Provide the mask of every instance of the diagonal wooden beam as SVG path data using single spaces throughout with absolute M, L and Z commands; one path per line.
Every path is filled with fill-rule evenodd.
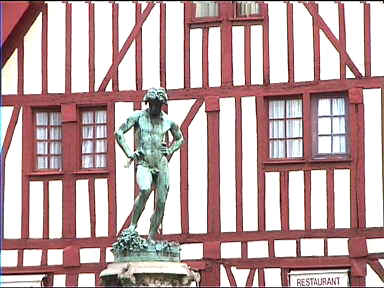
M 103 80 L 98 90 L 99 92 L 101 91 L 105 91 L 106 88 L 113 75 L 117 70 L 118 65 L 120 64 L 126 54 L 132 43 L 135 39 L 141 28 L 155 4 L 156 3 L 150 2 L 147 5 L 147 6 L 139 18 L 138 18 L 136 23 L 129 36 L 122 47 L 117 56 L 117 60 L 113 59 L 113 62 Z
M 237 287 L 237 284 L 230 265 L 224 264 L 225 269 L 226 273 L 227 276 L 231 287 Z
M 383 283 L 384 283 L 384 268 L 381 264 L 377 259 L 373 260 L 369 260 L 368 263 L 370 266 L 380 278 Z
M 18 105 L 14 107 L 11 118 L 9 124 L 8 129 L 7 129 L 3 144 L 2 145 L 1 155 L 3 158 L 4 163 L 5 163 L 5 159 L 11 143 L 15 129 L 19 117 L 20 107 L 19 105 Z
M 330 41 L 335 48 L 340 54 L 343 59 L 345 60 L 346 64 L 357 78 L 362 78 L 362 75 L 356 66 L 351 59 L 346 50 L 342 45 L 340 41 L 337 39 L 323 19 L 318 13 L 313 6 L 308 3 L 304 2 L 302 2 L 302 3 L 311 15 L 314 20 L 315 23 L 318 23 L 319 27 Z

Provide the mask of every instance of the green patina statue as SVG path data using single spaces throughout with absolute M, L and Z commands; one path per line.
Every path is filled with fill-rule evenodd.
M 131 234 L 136 231 L 137 223 L 145 207 L 145 205 L 152 191 L 152 185 L 154 185 L 156 190 L 155 209 L 150 221 L 149 241 L 154 242 L 164 215 L 165 204 L 169 188 L 169 173 L 167 156 L 178 150 L 184 141 L 181 131 L 177 124 L 168 118 L 167 114 L 161 111 L 161 106 L 167 104 L 168 98 L 165 88 L 150 88 L 144 96 L 143 102 L 150 104 L 148 109 L 134 112 L 120 127 L 115 133 L 117 142 L 129 159 L 129 163 L 134 160 L 137 161 L 137 170 L 136 177 L 140 192 L 134 203 L 132 220 L 127 232 Z M 133 127 L 137 128 L 138 144 L 137 150 L 132 153 L 125 140 L 123 135 Z M 165 136 L 169 130 L 174 138 L 174 144 L 167 148 Z

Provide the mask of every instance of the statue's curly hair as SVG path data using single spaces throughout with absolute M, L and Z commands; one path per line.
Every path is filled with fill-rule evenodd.
M 162 104 L 163 105 L 167 105 L 168 97 L 165 89 L 161 87 L 159 88 L 150 88 L 144 96 L 144 97 L 143 101 L 146 103 L 150 101 L 151 100 L 159 100 Z

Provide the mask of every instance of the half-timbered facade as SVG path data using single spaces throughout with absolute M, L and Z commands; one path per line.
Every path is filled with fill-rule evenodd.
M 133 202 L 138 190 L 135 185 L 134 164 L 125 169 L 126 158 L 115 142 L 114 132 L 132 111 L 146 108 L 141 99 L 148 88 L 161 86 L 168 90 L 169 102 L 165 110 L 181 127 L 186 143 L 170 158 L 171 184 L 160 238 L 182 243 L 182 259 L 201 274 L 201 285 L 222 286 L 288 286 L 290 281 L 310 270 L 315 273 L 343 274 L 351 286 L 382 286 L 384 281 L 383 132 L 384 62 L 384 6 L 382 2 L 263 2 L 241 1 L 118 2 L 25 1 L 21 2 L 1 2 L 3 20 L 1 108 L 1 264 L 3 284 L 40 283 L 59 286 L 96 285 L 100 283 L 99 274 L 113 259 L 110 249 L 120 232 L 128 226 Z M 140 234 L 147 235 L 154 201 L 152 195 L 137 228 Z M 131 130 L 125 137 L 134 146 L 134 134 Z

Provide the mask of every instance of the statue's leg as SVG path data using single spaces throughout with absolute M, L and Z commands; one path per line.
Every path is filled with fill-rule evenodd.
M 151 193 L 152 178 L 152 174 L 148 168 L 141 165 L 140 164 L 137 168 L 136 180 L 139 187 L 140 192 L 138 196 L 136 197 L 133 209 L 133 213 L 130 228 L 136 229 L 137 223 L 145 207 L 145 205 Z
M 156 180 L 157 188 L 156 192 L 155 207 L 154 213 L 151 217 L 150 229 L 149 234 L 149 238 L 153 240 L 158 232 L 159 227 L 162 222 L 164 214 L 164 210 L 167 197 L 169 189 L 169 173 L 167 163 L 161 168 Z

